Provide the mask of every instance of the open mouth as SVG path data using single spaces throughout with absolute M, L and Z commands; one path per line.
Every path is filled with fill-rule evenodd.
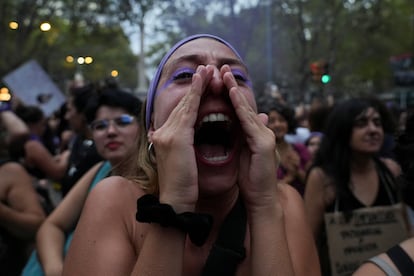
M 194 142 L 197 155 L 205 162 L 209 164 L 220 164 L 227 161 L 231 158 L 236 139 L 236 133 L 234 125 L 231 119 L 226 115 L 222 113 L 212 113 L 203 117 L 197 128 L 196 127 Z

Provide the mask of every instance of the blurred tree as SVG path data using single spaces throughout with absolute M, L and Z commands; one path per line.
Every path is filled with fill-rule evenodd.
M 40 55 L 46 67 L 55 74 L 65 72 L 54 68 L 56 61 L 62 60 L 58 54 L 61 50 L 66 54 L 68 49 L 77 49 L 73 55 L 85 55 L 86 49 L 96 55 L 95 72 L 114 66 L 130 68 L 119 76 L 130 87 L 136 87 L 137 77 L 135 66 L 138 60 L 126 47 L 128 42 L 120 27 L 120 23 L 129 22 L 129 26 L 140 30 L 142 39 L 147 37 L 145 47 L 146 69 L 154 67 L 171 44 L 181 38 L 190 34 L 206 32 L 222 36 L 237 46 L 250 68 L 257 96 L 261 95 L 268 81 L 276 83 L 283 94 L 291 101 L 309 100 L 309 95 L 316 93 L 347 97 L 355 95 L 379 93 L 390 89 L 394 84 L 389 62 L 389 57 L 405 53 L 414 53 L 414 2 L 410 0 L 304 0 L 268 0 L 264 1 L 220 0 L 147 0 L 143 1 L 135 0 L 67 0 L 57 1 L 3 0 L 0 5 L 0 39 L 5 42 L 0 46 L 0 73 L 4 73 L 31 57 Z M 329 63 L 332 80 L 324 86 L 312 82 L 310 63 L 321 59 Z M 53 20 L 52 25 L 59 26 L 46 33 L 38 32 L 37 26 L 43 20 Z M 24 23 L 14 32 L 6 25 L 12 20 Z
M 332 93 L 338 97 L 347 97 L 355 95 L 379 93 L 388 89 L 393 85 L 393 78 L 388 63 L 389 57 L 396 54 L 414 51 L 414 2 L 407 0 L 362 0 L 352 1 L 334 0 L 330 1 L 320 0 L 305 1 L 301 0 L 276 0 L 258 1 L 253 4 L 242 6 L 242 1 L 229 0 L 225 1 L 177 1 L 172 2 L 166 14 L 170 13 L 169 18 L 176 20 L 178 28 L 177 34 L 182 36 L 198 32 L 210 32 L 221 35 L 236 44 L 250 66 L 258 95 L 264 90 L 264 86 L 268 82 L 266 61 L 272 60 L 272 80 L 293 101 L 300 101 L 314 93 Z M 309 65 L 315 60 L 324 60 L 330 64 L 331 81 L 323 86 L 312 81 Z M 266 13 L 270 10 L 272 20 L 266 20 Z M 271 57 L 269 55 L 267 48 L 271 48 Z
M 59 85 L 63 89 L 68 78 L 73 78 L 76 69 L 81 71 L 87 81 L 99 81 L 109 76 L 111 71 L 116 69 L 119 73 L 118 78 L 121 86 L 132 88 L 136 85 L 136 58 L 130 49 L 128 37 L 124 33 L 120 25 L 121 19 L 112 15 L 116 14 L 110 1 L 81 1 L 75 0 L 53 1 L 46 0 L 40 1 L 23 0 L 19 1 L 5 0 L 0 3 L 0 38 L 2 42 L 0 50 L 0 76 L 4 75 L 30 59 L 36 59 Z M 93 62 L 89 65 L 78 65 L 67 63 L 65 59 L 69 55 L 74 57 L 76 62 L 77 56 L 92 56 Z M 42 22 L 49 22 L 52 26 L 50 30 L 46 32 L 40 31 L 39 27 Z M 9 28 L 9 22 L 18 22 L 18 27 L 14 29 Z

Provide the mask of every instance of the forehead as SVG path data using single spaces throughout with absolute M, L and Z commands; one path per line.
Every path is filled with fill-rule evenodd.
M 105 105 L 103 105 L 99 107 L 96 112 L 96 118 L 103 117 L 110 115 L 118 115 L 127 113 L 126 110 L 121 107 L 116 107 Z
M 364 110 L 358 115 L 357 115 L 355 119 L 360 119 L 365 118 L 376 117 L 380 116 L 379 112 L 375 109 L 372 107 L 368 107 L 368 108 Z
M 213 63 L 217 65 L 229 64 L 230 65 L 241 65 L 244 67 L 243 63 L 233 51 L 233 50 L 224 44 L 214 39 L 210 38 L 197 38 L 199 39 L 192 40 L 186 43 L 177 49 L 171 56 L 167 62 L 165 66 L 166 67 L 172 66 L 177 63 L 181 61 L 191 61 L 200 64 L 204 64 L 204 65 Z

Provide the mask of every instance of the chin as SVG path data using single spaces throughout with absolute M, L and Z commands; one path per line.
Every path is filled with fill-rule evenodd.
M 207 195 L 212 195 L 221 193 L 225 192 L 237 185 L 238 171 L 235 165 L 230 165 L 222 167 L 211 167 L 205 168 L 202 164 L 199 168 L 198 173 L 200 194 Z

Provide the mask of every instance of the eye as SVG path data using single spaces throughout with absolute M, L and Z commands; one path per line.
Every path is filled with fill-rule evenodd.
M 119 126 L 126 126 L 131 124 L 133 120 L 133 117 L 132 116 L 124 115 L 120 117 L 115 119 L 115 123 Z
M 354 126 L 357 127 L 363 127 L 367 125 L 367 121 L 368 120 L 364 119 L 360 118 L 362 119 L 358 119 L 354 122 Z
M 178 70 L 173 74 L 172 79 L 174 81 L 180 81 L 191 80 L 193 75 L 195 72 L 196 71 L 190 68 L 183 68 Z
M 378 127 L 382 126 L 382 122 L 380 118 L 377 118 L 373 119 L 373 121 L 374 125 Z
M 246 84 L 250 85 L 250 82 L 246 74 L 242 71 L 237 69 L 233 69 L 232 72 L 233 75 L 237 81 L 243 83 L 248 83 Z
M 109 123 L 103 120 L 101 121 L 97 121 L 91 124 L 91 128 L 94 130 L 103 130 L 107 128 L 108 124 Z

